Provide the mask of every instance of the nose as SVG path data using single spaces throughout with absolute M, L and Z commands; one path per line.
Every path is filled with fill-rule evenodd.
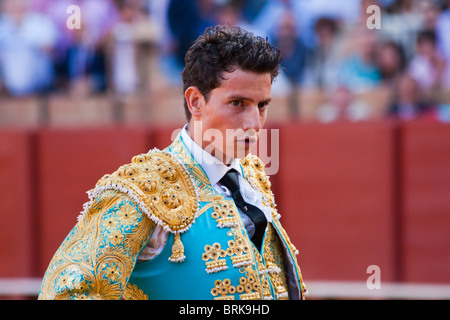
M 257 105 L 249 107 L 244 115 L 243 130 L 245 131 L 250 130 L 258 132 L 261 130 L 264 123 L 264 117 L 259 108 Z

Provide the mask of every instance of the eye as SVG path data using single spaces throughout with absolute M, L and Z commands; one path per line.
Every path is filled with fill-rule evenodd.
M 230 104 L 234 107 L 242 107 L 243 105 L 242 101 L 240 100 L 232 100 Z
M 269 102 L 263 102 L 258 104 L 258 108 L 262 110 L 266 109 L 269 105 Z

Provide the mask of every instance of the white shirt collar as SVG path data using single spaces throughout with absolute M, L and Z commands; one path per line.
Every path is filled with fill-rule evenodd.
M 259 203 L 258 207 L 263 211 L 268 222 L 272 221 L 271 209 L 262 203 L 262 195 L 252 189 L 252 188 L 246 181 L 242 174 L 242 171 L 240 163 L 238 159 L 234 159 L 233 163 L 229 166 L 227 166 L 222 162 L 203 149 L 203 148 L 193 141 L 186 129 L 188 125 L 185 125 L 181 132 L 181 136 L 188 150 L 192 155 L 196 161 L 204 170 L 213 188 L 221 186 L 217 184 L 223 176 L 232 168 L 236 170 L 240 176 L 241 187 L 241 192 L 244 199 L 248 202 L 254 204 Z
M 206 151 L 200 146 L 192 139 L 187 131 L 187 124 L 181 131 L 181 136 L 187 148 L 194 158 L 198 164 L 202 167 L 206 174 L 212 186 L 216 185 L 220 180 L 229 170 L 233 168 L 241 175 L 241 168 L 240 163 L 238 159 L 234 159 L 231 165 L 227 166 L 222 162 L 216 158 Z

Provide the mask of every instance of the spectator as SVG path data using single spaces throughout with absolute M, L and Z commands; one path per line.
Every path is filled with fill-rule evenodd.
M 450 63 L 450 31 L 449 33 L 450 27 L 450 0 L 445 0 L 446 6 L 447 8 L 440 14 L 436 23 L 436 31 L 437 45 L 439 50 L 443 55 L 449 65 Z M 445 79 L 446 83 L 450 83 L 450 64 L 446 70 Z
M 259 14 L 269 0 L 243 0 L 242 3 L 242 13 L 244 20 L 248 22 L 249 23 L 253 22 L 253 21 Z
M 251 26 L 247 24 L 244 17 L 242 5 L 241 0 L 227 0 L 222 4 L 216 4 L 215 20 L 217 24 L 222 25 L 235 26 L 239 26 L 247 30 L 251 30 Z
M 152 0 L 144 0 L 144 8 L 148 13 L 149 18 L 159 29 L 158 33 L 158 37 L 156 40 L 158 48 L 163 54 L 170 52 L 173 42 L 172 35 L 169 29 L 168 20 L 168 16 L 167 14 L 169 5 L 171 0 L 160 0 L 156 1 Z
M 74 44 L 74 37 L 79 33 L 66 27 L 68 18 L 67 9 L 70 5 L 75 4 L 75 0 L 60 0 L 56 1 L 44 0 L 39 1 L 32 1 L 34 8 L 47 17 L 52 20 L 58 30 L 58 34 L 57 45 L 54 50 L 53 57 L 53 62 L 55 73 L 54 90 L 66 90 L 69 84 L 68 51 Z
M 423 21 L 422 14 L 418 5 L 418 1 L 412 0 L 396 0 L 391 3 L 383 13 L 382 18 L 382 26 L 380 30 L 380 35 L 383 40 L 396 42 L 402 46 L 408 61 L 412 57 L 415 51 L 415 43 L 416 35 L 422 27 Z
M 52 20 L 59 32 L 58 35 L 57 44 L 53 57 L 57 79 L 57 85 L 56 89 L 76 88 L 80 86 L 85 87 L 89 90 L 98 91 L 103 91 L 106 89 L 104 39 L 106 35 L 117 20 L 117 12 L 113 0 L 60 0 L 56 1 L 46 0 L 33 1 L 33 7 L 38 8 L 40 12 Z M 67 27 L 67 21 L 69 17 L 67 10 L 72 5 L 80 6 L 81 29 L 71 29 Z
M 450 104 L 448 103 L 440 103 L 437 108 L 436 112 L 436 116 L 438 120 L 444 123 L 450 123 Z
M 287 10 L 292 13 L 296 19 L 296 25 L 297 31 L 300 35 L 302 27 L 301 24 L 303 23 L 305 12 L 306 14 L 303 1 L 287 0 L 268 0 L 259 12 L 252 22 L 252 26 L 250 30 L 256 34 L 264 37 L 268 37 L 272 42 L 274 33 L 278 26 L 282 22 L 282 18 Z
M 29 0 L 4 0 L 2 8 L 3 12 L 0 19 L 0 54 L 1 78 L 6 90 L 12 95 L 17 96 L 21 96 L 40 93 L 44 92 L 50 88 L 53 80 L 52 51 L 55 46 L 57 38 L 57 29 L 50 19 L 29 9 Z
M 421 28 L 424 30 L 436 31 L 436 29 L 439 17 L 441 10 L 439 5 L 437 1 L 433 0 L 422 0 L 419 4 L 419 10 L 421 14 L 422 18 Z
M 394 101 L 388 110 L 388 116 L 404 120 L 411 120 L 420 117 L 430 116 L 433 112 L 433 108 L 425 101 L 420 87 L 417 81 L 407 73 L 404 73 L 400 79 L 396 88 L 396 93 L 394 99 Z
M 448 31 L 450 28 L 450 0 L 442 0 L 445 4 L 445 9 L 439 15 L 436 22 L 436 31 L 440 49 L 444 52 L 447 57 L 450 57 L 450 34 Z
M 392 41 L 385 42 L 381 42 L 377 48 L 376 63 L 380 73 L 382 83 L 388 87 L 395 86 L 398 79 L 404 71 L 407 65 L 406 58 L 402 46 Z
M 337 22 L 333 19 L 325 17 L 320 17 L 315 24 L 315 29 L 317 40 L 317 46 L 308 51 L 306 62 L 306 67 L 305 74 L 302 86 L 309 89 L 323 89 L 327 90 L 335 86 L 337 79 L 337 74 L 340 56 L 339 49 L 339 32 Z
M 304 4 L 298 12 L 301 12 L 303 21 L 300 22 L 302 27 L 302 32 L 305 42 L 308 47 L 313 47 L 317 45 L 317 40 L 315 29 L 316 21 L 322 17 L 326 17 L 335 21 L 339 26 L 340 32 L 348 26 L 354 26 L 360 24 L 361 15 L 364 15 L 364 27 L 366 24 L 366 13 L 365 13 L 367 6 L 363 8 L 365 0 L 347 0 L 341 1 L 319 0 L 311 1 L 307 0 L 294 1 Z
M 281 22 L 276 30 L 275 30 L 273 42 L 280 50 L 282 54 L 282 60 L 281 64 L 283 68 L 283 72 L 289 81 L 291 87 L 296 87 L 301 83 L 305 66 L 306 48 L 303 44 L 297 30 L 295 23 L 295 17 L 288 11 L 281 17 Z
M 442 88 L 448 86 L 445 77 L 447 66 L 448 68 L 446 61 L 437 49 L 436 37 L 435 32 L 426 30 L 419 33 L 417 37 L 417 51 L 409 66 L 408 71 L 412 78 L 417 82 L 419 86 L 424 92 L 428 96 L 434 95 L 436 93 Z
M 261 9 L 258 14 L 252 22 L 255 28 L 261 35 L 270 37 L 281 19 L 286 9 L 290 11 L 296 19 L 296 25 L 297 31 L 302 37 L 304 44 L 308 47 L 312 47 L 316 45 L 314 29 L 314 24 L 317 19 L 325 16 L 330 18 L 348 23 L 354 23 L 359 11 L 360 4 L 360 0 L 331 1 L 329 0 L 267 0 L 265 5 Z
M 182 69 L 184 65 L 184 57 L 190 45 L 207 27 L 215 24 L 213 12 L 215 8 L 213 4 L 213 0 L 170 0 L 168 11 L 168 23 L 175 42 L 175 57 L 180 69 Z
M 68 51 L 67 61 L 66 59 L 70 83 L 73 85 L 86 82 L 87 90 L 97 92 L 104 92 L 107 88 L 106 65 L 105 39 L 109 31 L 118 22 L 118 14 L 114 3 L 110 0 L 79 0 L 78 3 L 82 13 L 82 28 L 79 30 L 71 30 L 71 36 L 73 36 L 73 41 Z
M 381 76 L 378 68 L 375 62 L 376 45 L 378 40 L 377 34 L 372 30 L 364 29 L 360 29 L 355 40 L 356 50 L 349 55 L 338 68 L 338 82 L 352 89 L 357 92 L 362 92 L 373 89 L 381 83 Z
M 149 89 L 150 64 L 152 46 L 156 43 L 158 30 L 150 21 L 140 1 L 132 0 L 125 0 L 119 6 L 120 20 L 113 28 L 111 34 L 111 50 L 110 54 L 111 70 L 111 79 L 114 91 L 120 94 L 132 94 L 140 92 L 143 93 Z
M 348 121 L 352 122 L 366 120 L 371 117 L 371 110 L 369 105 L 362 101 L 357 100 L 350 89 L 341 85 L 331 92 L 328 103 L 320 106 L 317 111 L 317 119 L 321 122 L 328 123 L 338 121 Z

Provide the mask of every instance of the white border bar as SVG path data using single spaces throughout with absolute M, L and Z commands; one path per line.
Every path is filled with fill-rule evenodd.
M 429 299 L 433 300 L 450 299 L 450 285 L 434 284 L 397 283 L 385 283 L 381 282 L 381 289 L 369 289 L 365 282 L 345 282 L 323 281 L 312 281 L 305 283 L 309 293 L 308 297 L 315 299 L 408 299 L 412 300 L 419 299 Z
M 0 296 L 38 296 L 42 280 L 43 279 L 35 278 L 0 278 Z
M 308 294 L 307 299 L 403 299 L 413 300 L 417 299 L 446 300 L 450 300 L 450 285 L 436 284 L 391 283 L 381 283 L 381 289 L 369 289 L 364 282 L 349 282 L 327 281 L 310 281 L 305 283 L 308 290 Z M 8 297 L 21 296 L 36 297 L 38 296 L 42 280 L 38 278 L 0 278 L 0 297 Z

